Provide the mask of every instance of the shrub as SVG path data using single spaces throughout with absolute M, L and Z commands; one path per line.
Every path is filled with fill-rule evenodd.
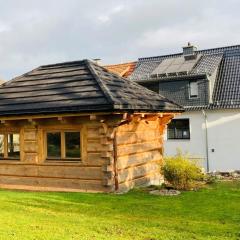
M 165 159 L 165 162 L 162 168 L 162 172 L 165 180 L 169 184 L 174 188 L 177 189 L 188 190 L 194 188 L 195 188 L 199 185 L 200 181 L 204 181 L 204 175 L 201 168 L 197 163 L 198 162 L 190 160 L 188 156 L 184 155 L 180 152 L 175 156 L 173 157 L 169 157 Z

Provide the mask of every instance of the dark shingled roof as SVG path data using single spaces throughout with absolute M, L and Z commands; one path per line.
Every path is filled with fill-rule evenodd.
M 136 83 L 112 73 L 91 61 L 86 60 L 70 62 L 41 66 L 31 71 L 4 84 L 0 88 L 0 116 L 15 115 L 53 113 L 67 113 L 71 112 L 78 113 L 82 112 L 123 111 L 161 112 L 166 111 L 182 111 L 181 107 L 173 102 L 143 87 Z
M 186 89 L 182 89 L 182 96 L 179 95 L 179 91 L 175 91 L 176 95 L 174 97 L 174 90 L 169 86 L 169 90 L 164 91 L 163 94 L 169 99 L 171 99 L 178 103 L 183 105 L 186 110 L 213 109 L 219 109 L 223 108 L 225 109 L 240 108 L 240 45 L 236 45 L 234 46 L 230 46 L 196 51 L 196 53 L 201 55 L 200 59 L 193 69 L 189 72 L 187 76 L 161 77 L 154 79 L 151 75 L 154 69 L 166 59 L 175 58 L 182 56 L 182 53 L 152 57 L 143 58 L 139 58 L 135 70 L 129 78 L 134 81 L 141 83 L 154 82 L 161 82 L 166 85 L 168 81 L 176 81 L 175 89 L 179 86 L 182 87 L 179 80 L 187 80 L 191 78 L 202 79 L 204 74 L 206 78 L 211 76 L 217 68 L 217 72 L 214 82 L 213 80 L 212 101 L 207 104 L 203 101 L 196 100 L 195 105 L 192 99 L 188 99 L 188 104 L 186 101 L 183 103 L 177 100 L 184 96 Z M 207 88 L 203 91 L 201 87 L 200 91 L 200 95 L 206 95 Z M 166 92 L 169 91 L 169 94 Z

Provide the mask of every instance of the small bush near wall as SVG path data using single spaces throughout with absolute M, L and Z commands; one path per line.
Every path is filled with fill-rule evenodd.
M 197 163 L 196 161 L 189 160 L 189 157 L 186 155 L 181 154 L 183 153 L 178 153 L 177 155 L 173 157 L 169 157 L 165 159 L 165 162 L 162 168 L 162 171 L 165 181 L 175 189 L 190 190 L 190 189 L 198 187 L 200 182 L 204 180 L 204 175 L 201 168 Z

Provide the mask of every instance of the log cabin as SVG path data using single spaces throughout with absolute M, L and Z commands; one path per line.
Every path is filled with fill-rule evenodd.
M 182 108 L 173 102 L 131 81 L 110 72 L 104 68 L 89 60 L 82 60 L 41 66 L 12 80 L 5 83 L 0 87 L 0 188 L 51 191 L 90 191 L 105 192 L 126 191 L 135 186 L 151 184 L 158 184 L 162 179 L 159 169 L 162 162 L 163 140 L 163 131 L 174 116 L 182 112 Z

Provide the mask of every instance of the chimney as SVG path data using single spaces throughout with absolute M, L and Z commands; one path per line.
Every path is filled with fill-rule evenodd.
M 99 58 L 95 58 L 97 59 L 93 59 L 91 60 L 97 64 L 97 65 L 101 65 L 101 59 Z
M 197 47 L 193 45 L 189 42 L 188 41 L 188 45 L 184 47 L 183 48 L 183 55 L 186 61 L 187 60 L 195 59 L 197 55 L 196 53 L 197 49 Z

